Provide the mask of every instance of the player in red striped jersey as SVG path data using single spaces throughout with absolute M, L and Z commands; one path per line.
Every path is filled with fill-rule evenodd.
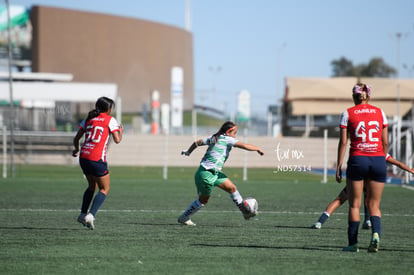
M 347 145 L 349 134 L 350 142 L 350 148 L 346 171 L 348 199 L 349 203 L 348 224 L 348 246 L 342 250 L 355 252 L 359 251 L 358 246 L 358 232 L 360 221 L 360 209 L 364 185 L 364 179 L 367 192 L 366 202 L 371 216 L 370 218 L 372 226 L 372 236 L 370 244 L 368 248 L 368 252 L 377 252 L 379 247 L 379 238 L 381 235 L 381 212 L 379 207 L 386 178 L 386 163 L 385 156 L 388 150 L 388 122 L 384 112 L 379 108 L 372 105 L 368 104 L 371 94 L 371 89 L 367 84 L 359 83 L 353 87 L 352 94 L 355 106 L 349 108 L 342 113 L 340 123 L 340 137 L 338 145 L 337 166 L 336 179 L 339 184 L 342 179 L 342 165 Z
M 312 229 L 318 229 L 322 228 L 322 226 L 328 219 L 338 207 L 348 200 L 348 196 L 347 191 L 345 186 L 338 195 L 326 208 L 319 218 L 318 221 L 311 226 Z M 414 174 L 414 168 L 410 168 L 405 164 L 393 158 L 387 153 L 386 159 L 387 163 L 394 165 L 410 173 Z M 365 216 L 364 223 L 362 227 L 364 229 L 371 229 L 370 215 L 365 203 L 364 204 L 364 208 Z M 365 199 L 366 193 L 364 189 L 364 201 Z
M 120 143 L 122 139 L 123 128 L 110 114 L 115 105 L 112 99 L 105 97 L 100 97 L 95 104 L 95 109 L 89 112 L 87 118 L 81 121 L 78 131 L 73 142 L 74 148 L 72 155 L 77 158 L 79 151 L 79 142 L 85 133 L 85 139 L 80 151 L 79 162 L 83 172 L 88 182 L 88 186 L 84 193 L 81 208 L 81 212 L 78 218 L 78 222 L 86 226 L 91 229 L 94 229 L 94 225 L 95 215 L 105 200 L 110 188 L 110 179 L 108 167 L 106 159 L 106 155 L 108 143 L 111 135 L 115 143 Z M 97 185 L 99 189 L 97 195 L 93 198 L 95 191 Z M 93 202 L 88 214 L 87 213 L 91 202 Z

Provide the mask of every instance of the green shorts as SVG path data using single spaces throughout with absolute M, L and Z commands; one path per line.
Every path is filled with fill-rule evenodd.
M 217 186 L 224 182 L 228 177 L 223 173 L 219 171 L 211 170 L 207 170 L 202 166 L 200 166 L 194 176 L 198 194 L 201 195 L 210 196 L 213 190 L 214 186 Z

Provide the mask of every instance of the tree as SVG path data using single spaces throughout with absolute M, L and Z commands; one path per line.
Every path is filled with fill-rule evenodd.
M 382 59 L 383 58 L 372 58 L 368 64 L 364 67 L 362 68 L 361 73 L 360 71 L 361 76 L 372 77 L 389 77 L 397 74 L 396 70 L 385 63 Z
M 368 64 L 361 64 L 354 66 L 351 61 L 346 59 L 345 57 L 341 57 L 340 59 L 331 61 L 331 64 L 333 68 L 333 77 L 353 76 L 356 77 L 390 77 L 396 75 L 397 71 L 392 67 L 385 63 L 382 58 L 376 57 L 371 59 Z
M 333 75 L 334 77 L 353 76 L 355 72 L 354 71 L 354 67 L 352 63 L 353 62 L 349 60 L 344 57 L 339 58 L 341 59 L 331 61 L 331 65 L 333 66 Z

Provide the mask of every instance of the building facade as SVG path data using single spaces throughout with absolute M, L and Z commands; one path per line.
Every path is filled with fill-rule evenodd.
M 41 6 L 33 6 L 30 13 L 33 30 L 31 49 L 32 72 L 63 73 L 72 74 L 74 82 L 84 82 L 115 83 L 118 88 L 118 95 L 122 100 L 123 113 L 140 113 L 146 106 L 150 107 L 152 91 L 157 90 L 160 94 L 160 103 L 171 103 L 172 67 L 182 68 L 183 74 L 183 110 L 190 110 L 193 106 L 194 91 L 193 84 L 193 42 L 192 33 L 176 27 L 143 20 L 88 12 Z

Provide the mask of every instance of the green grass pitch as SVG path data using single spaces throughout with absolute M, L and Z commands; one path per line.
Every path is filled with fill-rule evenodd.
M 225 167 L 224 172 L 235 182 L 243 197 L 254 196 L 259 202 L 259 215 L 246 222 L 227 194 L 216 188 L 209 203 L 192 218 L 197 227 L 185 227 L 177 223 L 177 217 L 196 196 L 193 175 L 196 168 L 169 168 L 167 181 L 162 179 L 162 167 L 111 167 L 111 189 L 108 197 L 96 218 L 94 231 L 88 230 L 76 222 L 82 195 L 87 184 L 78 166 L 17 166 L 15 179 L 0 179 L 0 274 L 240 274 L 412 274 L 414 267 L 414 212 L 413 201 L 414 191 L 394 185 L 386 185 L 382 199 L 383 229 L 379 252 L 375 255 L 366 252 L 370 238 L 370 231 L 360 230 L 359 239 L 360 253 L 346 253 L 341 251 L 347 244 L 347 204 L 338 209 L 319 231 L 308 228 L 343 187 L 330 178 L 327 184 L 321 184 L 322 176 L 309 173 L 275 173 L 270 169 L 248 169 L 248 181 L 242 181 L 242 169 Z

